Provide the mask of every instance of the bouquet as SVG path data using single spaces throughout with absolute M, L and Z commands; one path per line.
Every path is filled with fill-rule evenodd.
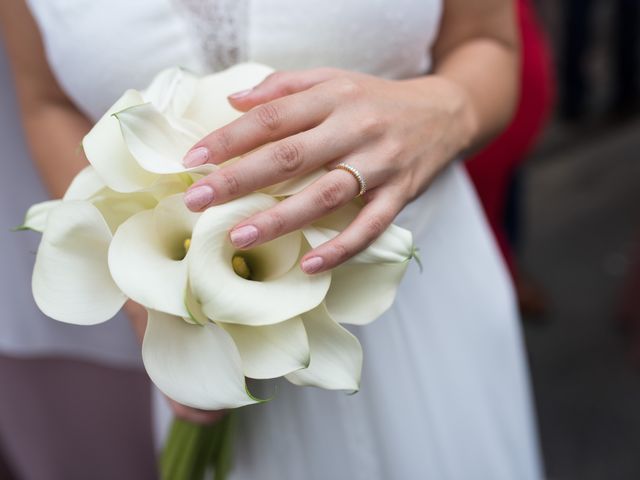
M 300 191 L 325 172 L 316 171 L 195 214 L 185 207 L 182 194 L 193 182 L 220 167 L 208 165 L 188 169 L 181 162 L 186 152 L 202 137 L 241 115 L 225 99 L 231 93 L 257 84 L 272 71 L 259 64 L 241 64 L 220 73 L 199 77 L 177 67 L 160 72 L 145 91 L 127 90 L 83 139 L 82 147 L 90 164 L 75 177 L 63 198 L 36 204 L 28 210 L 23 228 L 43 232 L 34 267 L 32 287 L 36 303 L 48 317 L 73 324 L 92 325 L 109 320 L 129 298 L 148 309 L 148 322 L 142 348 L 143 363 L 152 381 L 164 393 L 182 404 L 206 410 L 233 409 L 262 401 L 249 392 L 245 379 L 271 379 L 283 377 L 294 384 L 355 392 L 359 387 L 363 351 L 356 337 L 341 325 L 365 325 L 380 316 L 393 302 L 397 288 L 415 251 L 410 232 L 392 224 L 372 246 L 333 271 L 310 276 L 301 271 L 298 261 L 310 249 L 334 237 L 355 218 L 362 206 L 357 199 L 314 224 L 247 251 L 237 251 L 229 241 L 228 230 L 240 221 Z M 177 478 L 179 470 L 188 479 L 203 472 L 210 458 L 217 460 L 217 477 L 223 477 L 227 471 L 232 418 L 207 430 L 177 422 L 174 426 L 161 463 L 166 478 Z

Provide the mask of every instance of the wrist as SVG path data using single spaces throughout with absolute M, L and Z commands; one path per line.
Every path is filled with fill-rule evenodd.
M 480 129 L 477 112 L 472 101 L 471 96 L 461 85 L 446 77 L 439 75 L 430 75 L 419 79 L 409 81 L 418 83 L 424 93 L 423 98 L 427 99 L 426 108 L 434 108 L 434 98 L 438 109 L 449 118 L 451 144 L 455 146 L 454 156 L 472 148 L 478 141 Z

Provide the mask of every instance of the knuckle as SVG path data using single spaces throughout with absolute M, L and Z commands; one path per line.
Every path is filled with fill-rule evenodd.
M 213 142 L 217 148 L 217 150 L 221 152 L 225 155 L 230 155 L 232 151 L 232 141 L 231 136 L 226 128 L 222 128 L 215 132 L 212 136 Z
M 281 142 L 274 147 L 273 154 L 273 161 L 281 172 L 286 173 L 290 173 L 296 171 L 301 165 L 303 161 L 302 148 L 299 144 L 291 142 Z
M 363 136 L 368 137 L 376 136 L 380 135 L 385 132 L 386 127 L 386 123 L 385 119 L 381 116 L 377 114 L 373 113 L 365 116 L 359 123 L 360 132 Z
M 268 227 L 272 236 L 278 236 L 285 232 L 286 224 L 285 219 L 281 213 L 277 211 L 271 211 L 265 213 L 267 220 Z
M 233 196 L 237 195 L 240 191 L 240 186 L 238 181 L 236 177 L 233 173 L 222 170 L 219 173 L 222 182 L 229 196 Z
M 352 79 L 348 77 L 344 77 L 337 80 L 336 89 L 339 95 L 346 99 L 353 99 L 358 97 L 363 91 L 363 87 L 359 83 Z
M 395 139 L 388 139 L 383 146 L 384 156 L 389 159 L 393 160 L 397 160 L 401 157 L 403 153 L 405 148 L 404 144 L 400 141 Z
M 384 232 L 386 228 L 386 223 L 385 219 L 378 215 L 372 215 L 366 219 L 364 224 L 365 232 L 365 237 L 370 240 L 374 240 L 380 236 Z
M 331 211 L 339 207 L 342 203 L 344 191 L 343 186 L 336 182 L 332 182 L 321 189 L 319 193 L 317 202 L 324 211 Z
M 332 249 L 334 253 L 336 262 L 338 264 L 343 262 L 350 258 L 350 253 L 348 248 L 340 241 L 334 241 L 333 246 L 332 244 Z
M 273 104 L 268 103 L 256 107 L 255 115 L 258 122 L 261 126 L 270 131 L 278 130 L 281 124 L 281 115 L 279 109 Z

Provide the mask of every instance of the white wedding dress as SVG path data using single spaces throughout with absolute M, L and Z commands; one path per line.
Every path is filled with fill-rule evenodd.
M 423 196 L 403 210 L 396 222 L 412 230 L 425 266 L 422 273 L 412 264 L 391 310 L 371 326 L 354 329 L 365 350 L 362 390 L 356 396 L 279 384 L 273 401 L 242 409 L 232 480 L 460 479 L 465 480 L 537 480 L 542 478 L 524 352 L 511 285 L 473 190 L 462 167 L 456 164 L 443 173 Z M 144 87 L 159 70 L 177 64 L 201 73 L 222 69 L 238 61 L 253 60 L 284 70 L 332 65 L 395 79 L 424 75 L 430 68 L 430 50 L 438 30 L 442 7 L 440 0 L 168 0 L 28 0 L 44 40 L 49 61 L 61 86 L 83 112 L 95 121 L 127 87 Z

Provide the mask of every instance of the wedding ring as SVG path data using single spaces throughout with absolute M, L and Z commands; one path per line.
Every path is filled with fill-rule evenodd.
M 363 176 L 358 169 L 348 164 L 344 163 L 340 163 L 333 169 L 340 169 L 345 171 L 351 174 L 357 181 L 359 185 L 359 192 L 357 197 L 362 196 L 367 190 L 367 185 L 365 180 Z

